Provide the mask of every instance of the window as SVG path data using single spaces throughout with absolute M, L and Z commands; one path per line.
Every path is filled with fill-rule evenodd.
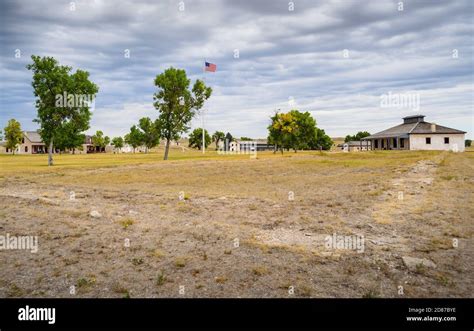
M 29 152 L 28 151 L 28 146 L 25 146 L 25 153 Z
M 444 142 L 445 144 L 449 144 L 449 137 L 444 137 Z
M 393 138 L 393 147 L 396 148 L 397 148 L 397 138 Z
M 376 148 L 377 150 L 378 146 L 378 140 L 374 140 L 374 148 Z
M 431 139 L 432 138 L 428 137 L 426 139 L 426 144 L 431 144 Z
M 404 148 L 404 138 L 400 138 L 400 148 Z

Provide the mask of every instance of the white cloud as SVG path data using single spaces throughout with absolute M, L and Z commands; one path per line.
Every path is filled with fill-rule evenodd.
M 179 1 L 124 0 L 120 1 L 76 1 L 76 11 L 70 11 L 70 2 L 52 2 L 44 0 L 3 1 L 0 10 L 2 49 L 0 67 L 2 81 L 0 127 L 11 117 L 22 119 L 23 128 L 32 129 L 35 113 L 31 88 L 31 74 L 25 68 L 31 54 L 54 56 L 63 64 L 89 71 L 92 80 L 100 86 L 90 131 L 100 129 L 110 135 L 124 134 L 142 116 L 158 117 L 152 103 L 154 77 L 168 67 L 173 66 L 185 69 L 192 80 L 203 77 L 202 68 L 204 59 L 217 63 L 218 72 L 206 75 L 206 82 L 213 87 L 214 93 L 207 106 L 206 125 L 210 130 L 230 131 L 237 136 L 265 137 L 269 117 L 276 109 L 289 110 L 288 97 L 293 96 L 299 109 L 313 112 L 319 125 L 332 135 L 341 136 L 361 130 L 378 131 L 398 122 L 409 110 L 380 109 L 378 104 L 381 93 L 409 91 L 420 93 L 423 113 L 431 120 L 466 131 L 472 137 L 473 105 L 472 94 L 474 61 L 472 39 L 474 28 L 471 15 L 474 6 L 471 1 L 437 2 L 404 1 L 404 12 L 397 11 L 397 0 L 378 1 L 369 5 L 358 1 L 297 1 L 293 12 L 289 12 L 287 1 L 185 1 L 185 11 L 179 11 Z M 14 58 L 14 49 L 22 50 L 22 59 Z M 130 49 L 131 58 L 124 58 L 124 49 Z M 458 50 L 459 58 L 452 59 L 453 48 Z M 343 49 L 349 50 L 349 58 L 343 58 Z M 192 123 L 193 127 L 201 125 L 197 117 Z M 234 58 L 234 49 L 239 49 L 239 59 Z

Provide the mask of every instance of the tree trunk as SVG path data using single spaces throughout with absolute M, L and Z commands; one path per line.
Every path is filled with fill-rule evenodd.
M 167 160 L 168 158 L 170 143 L 170 139 L 167 139 L 166 141 L 165 152 L 164 156 L 164 160 Z
M 53 149 L 53 139 L 51 138 L 48 148 L 48 166 L 53 166 L 53 155 L 52 157 Z

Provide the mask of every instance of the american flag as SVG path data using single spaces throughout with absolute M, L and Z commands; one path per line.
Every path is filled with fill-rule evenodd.
M 216 66 L 217 65 L 212 63 L 206 62 L 205 62 L 205 71 L 215 72 L 217 68 Z

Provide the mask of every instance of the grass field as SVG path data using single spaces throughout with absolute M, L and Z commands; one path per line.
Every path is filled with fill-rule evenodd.
M 173 149 L 169 161 L 162 161 L 162 149 L 149 154 L 55 155 L 55 167 L 46 167 L 47 156 L 0 155 L 0 194 L 3 202 L 0 214 L 0 234 L 39 236 L 39 249 L 36 254 L 25 250 L 0 250 L 0 297 L 472 297 L 473 288 L 474 153 L 384 151 L 355 153 L 305 152 L 279 154 L 260 152 L 255 160 L 246 155 L 218 155 L 214 150 L 206 153 Z M 327 237 L 334 234 L 349 237 L 363 237 L 364 251 L 326 247 Z M 417 258 L 424 262 L 406 263 L 407 258 Z

